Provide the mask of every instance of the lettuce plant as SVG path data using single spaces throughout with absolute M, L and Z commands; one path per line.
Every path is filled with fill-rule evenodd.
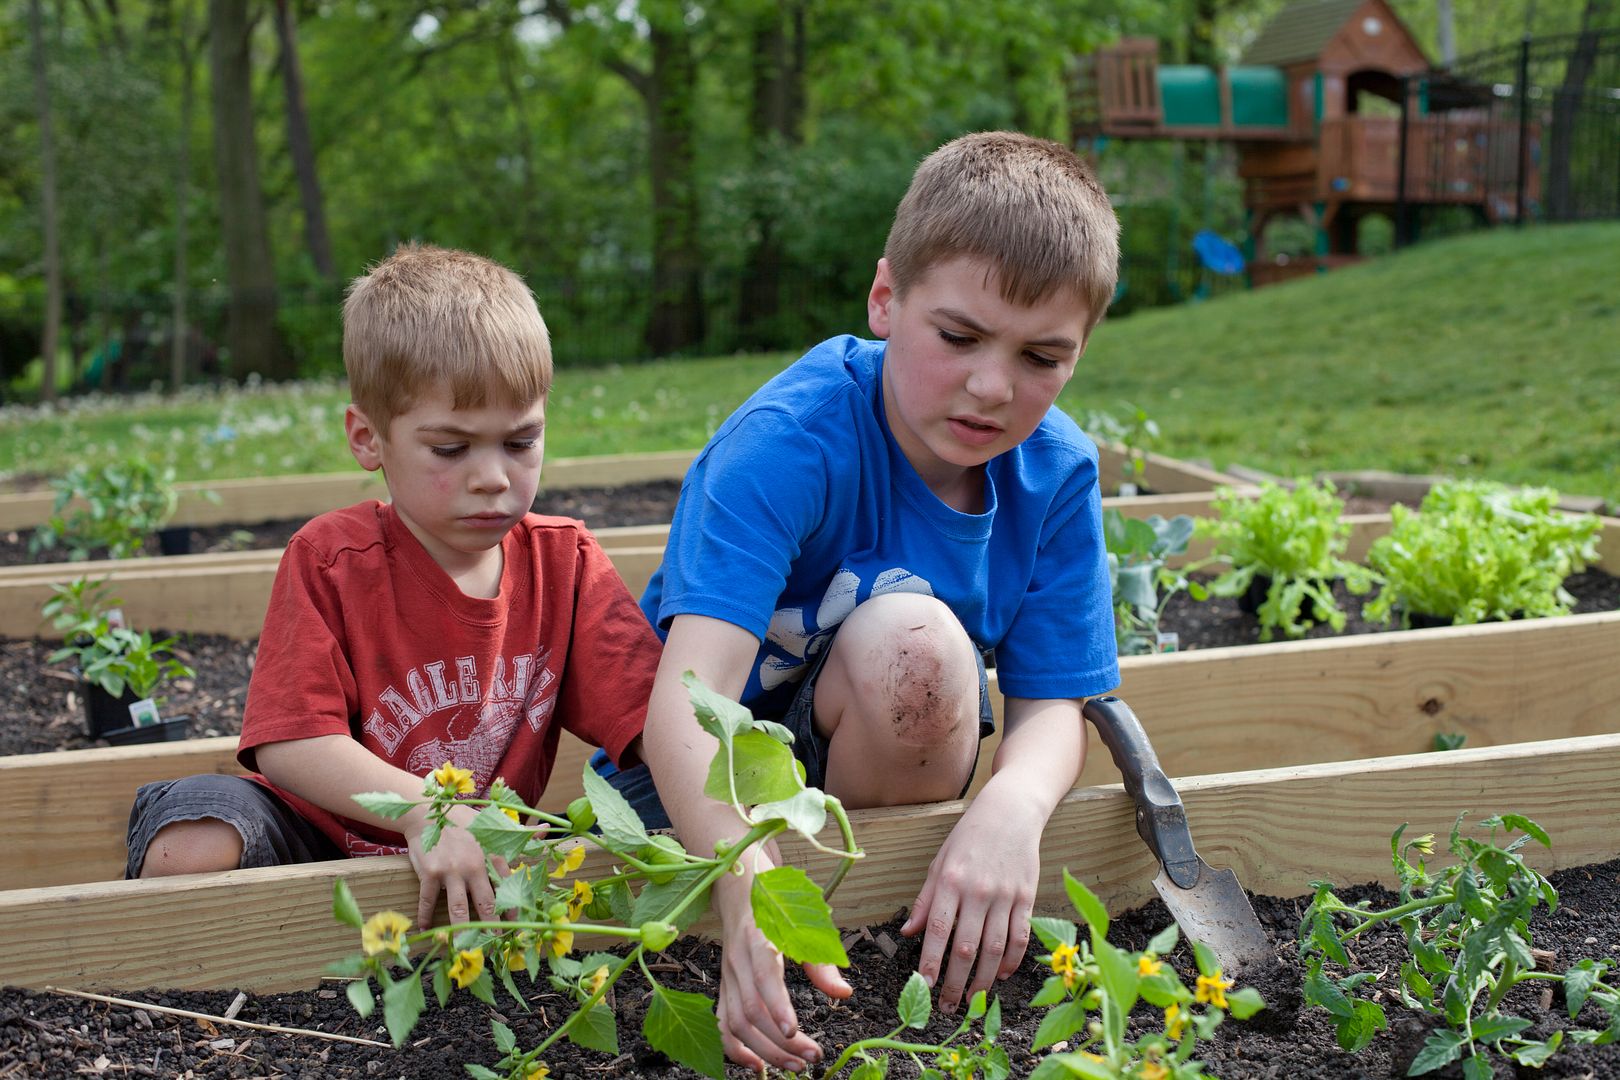
M 1392 507 L 1392 530 L 1371 545 L 1367 562 L 1383 577 L 1383 590 L 1363 611 L 1368 620 L 1387 621 L 1398 611 L 1405 626 L 1414 612 L 1459 624 L 1567 614 L 1575 600 L 1563 587 L 1563 580 L 1596 559 L 1600 522 L 1593 514 L 1570 515 L 1556 509 L 1557 493 L 1547 487 L 1515 490 L 1484 481 L 1459 481 L 1436 486 L 1424 499 L 1417 513 L 1403 506 Z
M 146 537 L 162 527 L 174 513 L 178 500 L 172 467 L 159 468 L 137 457 L 127 461 L 75 466 L 51 484 L 55 494 L 51 516 L 30 539 L 30 551 L 53 550 L 61 545 L 70 561 L 84 560 L 93 552 L 104 550 L 114 559 L 139 555 Z
M 1208 585 L 1210 594 L 1226 597 L 1242 596 L 1257 578 L 1269 581 L 1264 601 L 1257 607 L 1261 641 L 1269 641 L 1278 630 L 1290 638 L 1301 637 L 1318 620 L 1342 631 L 1347 618 L 1332 594 L 1331 581 L 1342 577 L 1352 594 L 1370 592 L 1374 575 L 1344 558 L 1351 526 L 1341 519 L 1345 505 L 1331 482 L 1300 479 L 1291 489 L 1266 482 L 1254 498 L 1224 488 L 1217 492 L 1213 504 L 1214 516 L 1197 521 L 1195 535 L 1212 540 L 1212 556 L 1199 566 L 1221 561 L 1229 566 Z

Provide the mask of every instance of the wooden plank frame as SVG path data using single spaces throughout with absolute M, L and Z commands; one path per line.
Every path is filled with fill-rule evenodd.
M 1620 732 L 1620 612 L 1123 658 L 1120 694 L 1138 710 L 1169 776 L 1183 776 L 1416 753 L 1430 748 L 1437 733 L 1461 733 L 1470 748 Z M 234 736 L 163 745 L 80 750 L 0 758 L 0 819 L 9 823 L 5 839 L 8 876 L 42 885 L 112 879 L 124 865 L 124 820 L 140 784 L 197 773 L 237 773 Z M 565 733 L 543 809 L 559 813 L 581 790 L 578 778 L 591 748 Z M 1106 752 L 1094 741 L 1079 782 L 1082 787 L 1119 781 Z M 986 782 L 997 743 L 994 737 L 982 744 L 974 790 Z M 993 683 L 991 696 L 1000 724 L 1002 700 Z
M 1620 845 L 1612 828 L 1620 810 L 1620 734 L 1204 776 L 1178 782 L 1201 854 L 1215 866 L 1231 866 L 1251 891 L 1294 896 L 1316 877 L 1346 883 L 1390 879 L 1387 833 L 1405 821 L 1413 832 L 1446 833 L 1460 814 L 1521 813 L 1539 822 L 1554 838 L 1553 849 L 1526 848 L 1530 860 L 1545 872 L 1614 857 Z M 405 857 L 383 857 L 189 877 L 15 890 L 0 894 L 0 945 L 8 959 L 4 980 L 15 986 L 123 989 L 237 987 L 254 993 L 314 986 L 326 964 L 356 949 L 357 936 L 330 916 L 333 883 L 346 879 L 364 911 L 413 910 L 418 885 Z M 1063 910 L 1062 870 L 1069 869 L 1116 911 L 1150 900 L 1155 865 L 1135 833 L 1133 808 L 1119 786 L 1077 788 L 1060 803 L 1043 835 L 1039 912 Z M 865 854 L 834 899 L 835 917 L 848 926 L 880 919 L 913 902 L 933 854 L 961 815 L 963 802 L 856 812 L 851 818 Z M 784 857 L 825 881 L 830 860 L 796 839 L 782 844 Z M 603 873 L 606 859 L 593 852 L 582 874 Z

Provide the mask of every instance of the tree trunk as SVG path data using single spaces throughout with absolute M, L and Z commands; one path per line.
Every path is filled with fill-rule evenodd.
M 755 179 L 758 184 L 782 151 L 801 146 L 805 88 L 805 4 L 799 0 L 763 12 L 753 30 L 752 106 L 750 113 L 750 132 L 754 155 Z M 756 199 L 752 214 L 753 239 L 747 255 L 739 293 L 738 346 L 749 348 L 782 347 L 775 325 L 780 315 L 784 253 L 777 227 L 775 209 L 766 199 Z
M 62 318 L 63 294 L 57 203 L 57 181 L 49 83 L 43 31 L 41 0 L 30 0 L 28 17 L 32 62 L 41 144 L 41 213 L 43 224 L 43 257 L 46 282 L 46 306 L 41 338 L 42 375 L 41 396 L 46 403 L 54 403 L 57 397 L 58 343 Z
M 705 332 L 701 282 L 702 260 L 699 244 L 699 213 L 695 177 L 694 133 L 696 72 L 689 29 L 685 26 L 680 4 L 671 19 L 649 20 L 652 67 L 645 97 L 649 126 L 649 163 L 653 216 L 653 286 L 652 305 L 644 340 L 652 355 L 664 355 L 701 344 Z
M 250 25 L 244 0 L 211 0 L 209 41 L 214 131 L 214 154 L 219 187 L 221 225 L 230 293 L 227 339 L 230 350 L 229 371 L 238 378 L 254 373 L 273 379 L 291 378 L 296 368 L 281 342 L 276 323 L 275 280 L 256 154 L 251 85 Z
M 1570 220 L 1580 215 L 1582 209 L 1577 205 L 1573 184 L 1574 141 L 1585 87 L 1595 65 L 1598 42 L 1597 27 L 1606 16 L 1611 0 L 1587 0 L 1582 16 L 1579 37 L 1566 69 L 1564 80 L 1554 97 L 1548 154 L 1548 218 L 1553 221 Z
M 175 194 L 175 239 L 170 368 L 167 392 L 176 395 L 185 384 L 187 372 L 187 354 L 190 335 L 188 310 L 189 290 L 189 226 L 191 135 L 195 103 L 195 72 L 196 56 L 193 46 L 192 3 L 184 0 L 175 35 L 181 70 L 179 131 L 176 149 Z
M 322 196 L 304 101 L 294 13 L 289 0 L 276 0 L 275 8 L 277 33 L 281 52 L 281 70 L 284 89 L 289 151 L 297 178 L 302 203 L 306 245 L 316 271 L 323 279 L 331 279 L 335 274 Z

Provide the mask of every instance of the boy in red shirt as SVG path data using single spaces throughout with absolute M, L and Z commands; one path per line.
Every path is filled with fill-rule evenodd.
M 382 470 L 391 497 L 320 515 L 295 534 L 278 568 L 246 704 L 238 757 L 254 777 L 201 776 L 143 786 L 130 816 L 128 876 L 148 877 L 407 851 L 421 881 L 418 925 L 427 926 L 441 890 L 452 922 L 496 917 L 483 852 L 465 828 L 448 828 L 430 852 L 421 849 L 426 813 L 421 806 L 394 822 L 369 813 L 351 799 L 357 793 L 382 790 L 419 798 L 424 776 L 447 763 L 469 773 L 478 796 L 499 775 L 532 806 L 547 784 L 562 727 L 620 759 L 635 761 L 659 650 L 658 640 L 603 551 L 581 522 L 529 513 L 539 482 L 552 363 L 548 332 L 529 290 L 512 271 L 472 254 L 409 244 L 352 284 L 344 308 L 344 356 L 352 397 L 344 418 L 349 447 L 363 469 Z M 468 825 L 476 811 L 458 807 L 450 822 Z

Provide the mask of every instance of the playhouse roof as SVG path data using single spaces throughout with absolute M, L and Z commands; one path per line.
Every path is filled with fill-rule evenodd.
M 1281 11 L 1265 26 L 1243 56 L 1244 65 L 1280 65 L 1319 56 L 1331 39 L 1362 4 L 1365 0 L 1297 0 Z

